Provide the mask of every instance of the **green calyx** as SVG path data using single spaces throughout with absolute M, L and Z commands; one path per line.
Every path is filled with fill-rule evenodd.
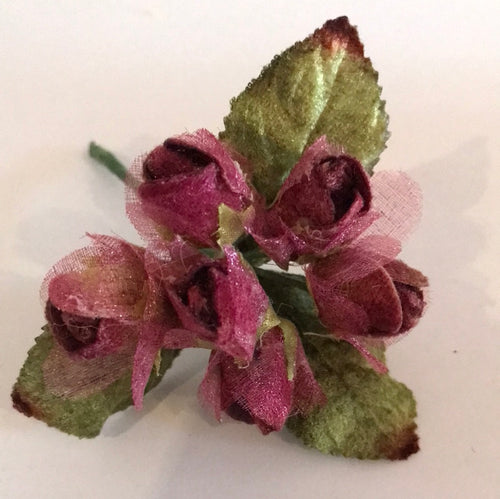
M 16 383 L 13 388 L 12 397 L 14 407 L 28 416 L 32 416 L 64 432 L 83 438 L 92 438 L 99 434 L 105 422 L 109 416 L 132 405 L 131 390 L 131 372 L 125 375 L 104 389 L 89 396 L 75 399 L 60 397 L 49 392 L 44 385 L 43 365 L 54 345 L 53 337 L 46 327 L 44 332 L 36 338 L 35 344 L 28 353 L 28 357 L 21 370 Z M 178 350 L 163 350 L 160 364 L 158 370 L 154 369 L 147 384 L 146 392 L 155 387 L 161 380 L 164 374 L 178 354 Z
M 325 135 L 331 143 L 340 147 L 347 153 L 357 158 L 370 173 L 384 148 L 388 137 L 388 117 L 384 108 L 385 103 L 380 99 L 381 89 L 377 83 L 378 75 L 367 58 L 363 57 L 363 49 L 355 29 L 349 25 L 345 17 L 328 23 L 305 40 L 297 43 L 275 58 L 243 92 L 231 101 L 231 110 L 224 120 L 225 128 L 220 137 L 249 160 L 253 165 L 253 182 L 258 191 L 271 203 L 282 183 L 305 149 L 321 136 Z

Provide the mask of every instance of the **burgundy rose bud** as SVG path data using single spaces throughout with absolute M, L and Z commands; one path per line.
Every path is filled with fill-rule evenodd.
M 160 280 L 167 276 L 157 274 L 162 264 L 155 254 L 114 237 L 92 235 L 92 245 L 75 251 L 57 263 L 46 276 L 41 293 L 46 305 L 46 318 L 54 338 L 75 362 L 101 358 L 106 365 L 106 359 L 110 358 L 114 369 L 104 377 L 107 383 L 113 382 L 126 371 L 132 369 L 131 387 L 134 405 L 140 408 L 145 387 L 158 352 L 163 346 L 165 336 L 180 325 L 178 318 L 162 288 Z M 65 379 L 58 379 L 57 371 L 49 370 L 48 374 L 51 386 L 64 385 Z M 89 374 L 104 379 L 98 371 Z
M 306 232 L 308 228 L 312 231 L 317 230 L 323 230 L 339 221 L 349 213 L 350 217 L 365 213 L 369 209 L 371 197 L 368 178 L 359 162 L 350 156 L 339 154 L 335 155 L 333 151 L 329 155 L 326 151 L 316 151 L 318 156 L 309 158 L 309 164 L 303 166 L 302 171 L 298 170 L 293 171 L 281 190 L 273 208 L 284 222 L 290 227 Z
M 307 149 L 282 186 L 272 207 L 267 211 L 256 209 L 255 217 L 247 223 L 247 228 L 259 244 L 281 267 L 286 268 L 289 260 L 296 260 L 305 255 L 323 256 L 336 246 L 354 239 L 374 221 L 374 215 L 369 213 L 371 198 L 369 179 L 360 163 L 356 159 L 341 153 L 328 143 L 325 137 L 322 137 Z
M 428 281 L 426 277 L 417 270 L 410 267 L 398 260 L 396 260 L 384 266 L 384 268 L 392 279 L 400 300 L 402 308 L 402 325 L 399 332 L 403 333 L 415 327 L 422 315 L 426 304 L 424 298 L 423 288 L 428 287 Z
M 144 266 L 144 250 L 117 238 L 99 235 L 92 235 L 92 245 L 75 251 L 58 262 L 48 273 L 42 286 L 42 297 L 46 304 L 45 314 L 55 339 L 67 351 L 84 358 L 89 358 L 103 356 L 115 351 L 128 341 L 135 341 L 133 337 L 124 337 L 128 326 L 143 319 L 148 287 L 148 276 Z
M 423 288 L 428 286 L 427 278 L 423 274 L 400 261 L 388 258 L 379 238 L 368 240 L 343 248 L 325 258 L 311 263 L 306 269 L 306 276 L 309 288 L 316 304 L 319 318 L 334 337 L 350 342 L 365 358 L 374 369 L 381 373 L 387 372 L 387 368 L 370 350 L 370 344 L 390 341 L 414 327 L 422 315 L 425 307 Z
M 307 414 L 315 407 L 325 402 L 324 394 L 315 379 L 307 360 L 298 336 L 293 372 L 293 378 L 289 379 L 283 334 L 279 327 L 275 327 L 264 334 L 256 348 L 248 366 L 242 367 L 236 364 L 233 358 L 220 351 L 212 352 L 206 374 L 199 388 L 199 396 L 201 403 L 213 412 L 214 416 L 219 420 L 222 412 L 237 420 L 257 425 L 263 434 L 281 430 L 290 414 Z
M 333 334 L 340 338 L 361 337 L 368 337 L 385 340 L 399 335 L 414 327 L 422 315 L 425 307 L 423 288 L 428 286 L 427 278 L 417 270 L 410 267 L 398 260 L 380 266 L 362 276 L 355 278 L 356 268 L 350 271 L 349 266 L 357 265 L 355 261 L 350 261 L 347 255 L 350 250 L 346 249 L 343 253 L 332 255 L 323 260 L 311 264 L 306 271 L 309 286 L 317 306 L 320 319 L 330 330 Z M 363 269 L 365 263 L 361 259 L 358 263 L 359 269 Z
M 185 134 L 167 139 L 163 145 L 156 148 L 147 156 L 143 163 L 133 167 L 130 174 L 143 178 L 136 190 L 129 191 L 127 205 L 128 214 L 139 232 L 148 239 L 152 238 L 149 218 L 156 226 L 155 231 L 178 234 L 195 244 L 201 246 L 215 246 L 218 226 L 218 206 L 223 203 L 237 211 L 241 211 L 251 203 L 251 192 L 239 167 L 219 140 L 205 129 L 201 129 L 192 134 Z
M 67 352 L 74 352 L 86 346 L 90 345 L 96 341 L 98 328 L 100 322 L 100 318 L 90 318 L 64 312 L 53 305 L 49 300 L 46 304 L 45 314 L 47 321 L 56 340 Z
M 166 291 L 176 311 L 185 330 L 192 332 L 192 343 L 183 346 L 196 346 L 198 342 L 207 342 L 231 357 L 247 363 L 252 357 L 255 346 L 257 331 L 261 324 L 269 304 L 268 298 L 253 272 L 244 265 L 238 253 L 231 246 L 225 246 L 223 259 L 210 259 L 199 255 L 189 262 L 189 257 L 183 261 L 182 271 L 175 279 L 165 282 Z M 175 345 L 176 338 L 167 338 Z
M 221 265 L 215 262 L 198 269 L 183 282 L 177 285 L 177 291 L 182 302 L 187 308 L 195 319 L 208 330 L 215 332 L 220 324 L 219 313 L 215 305 L 214 300 L 215 289 L 217 281 L 227 278 L 227 270 Z

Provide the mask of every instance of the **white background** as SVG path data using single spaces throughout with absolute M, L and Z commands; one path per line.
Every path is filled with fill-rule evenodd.
M 444 2 L 244 1 L 22 1 L 0 2 L 0 339 L 0 497 L 81 498 L 183 497 L 498 498 L 499 384 L 499 193 L 499 11 L 494 1 Z M 424 320 L 405 340 L 392 347 L 387 358 L 393 375 L 415 390 L 422 451 L 405 462 L 365 462 L 328 456 L 306 449 L 287 432 L 262 437 L 254 427 L 230 421 L 220 425 L 209 419 L 197 405 L 196 392 L 206 361 L 206 352 L 185 352 L 155 391 L 148 395 L 141 414 L 132 409 L 111 417 L 99 438 L 82 442 L 11 410 L 9 391 L 43 321 L 38 286 L 49 267 L 68 252 L 85 245 L 84 232 L 116 233 L 138 242 L 124 214 L 122 185 L 86 157 L 86 145 L 91 138 L 113 149 L 125 163 L 174 134 L 203 127 L 219 132 L 231 96 L 237 95 L 272 57 L 331 18 L 345 14 L 358 26 L 367 51 L 378 71 L 391 120 L 392 136 L 377 168 L 406 170 L 422 185 L 425 199 L 423 222 L 405 248 L 403 258 L 429 275 L 432 286 L 431 303 Z

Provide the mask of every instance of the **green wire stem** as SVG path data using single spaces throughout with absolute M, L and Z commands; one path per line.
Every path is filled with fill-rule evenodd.
M 108 169 L 112 173 L 120 179 L 120 180 L 125 181 L 127 170 L 125 166 L 110 152 L 92 141 L 89 145 L 88 150 L 89 155 L 99 163 Z

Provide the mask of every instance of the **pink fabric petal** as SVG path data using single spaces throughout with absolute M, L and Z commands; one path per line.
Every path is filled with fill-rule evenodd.
M 310 280 L 309 285 L 318 310 L 318 316 L 321 321 L 335 337 L 341 339 L 349 334 L 360 336 L 368 334 L 370 326 L 369 317 L 361 305 L 354 302 L 348 297 L 343 295 L 339 289 L 326 286 L 318 285 Z
M 153 277 L 160 282 L 172 284 L 182 279 L 194 269 L 211 262 L 210 258 L 204 255 L 191 245 L 177 235 L 171 242 L 160 241 L 156 241 L 148 246 L 145 255 L 145 267 L 148 275 Z
M 67 313 L 62 311 L 56 307 L 48 300 L 45 309 L 45 316 L 55 340 L 68 352 L 76 353 L 96 341 L 98 334 L 101 319 L 97 318 L 90 318 Z
M 304 243 L 304 249 L 299 250 L 299 254 L 304 255 L 311 254 L 318 257 L 325 256 L 335 248 L 341 245 L 352 241 L 364 232 L 378 217 L 377 213 L 371 211 L 360 215 L 359 210 L 364 202 L 358 194 L 354 200 L 348 213 L 334 224 L 330 224 L 320 229 L 309 227 L 300 235 Z
M 174 349 L 192 347 L 196 346 L 198 338 L 209 342 L 214 339 L 214 334 L 199 323 L 186 305 L 182 301 L 177 292 L 177 286 L 179 282 L 184 280 L 196 270 L 204 265 L 208 265 L 212 261 L 180 238 L 176 238 L 170 243 L 158 241 L 148 247 L 145 257 L 145 266 L 150 277 L 150 286 L 154 286 L 153 296 L 157 296 L 160 303 L 149 304 L 147 309 L 156 310 L 160 309 L 164 315 L 157 316 L 171 328 L 166 334 L 164 347 Z
M 363 336 L 386 338 L 399 334 L 402 326 L 403 313 L 400 296 L 389 274 L 381 265 L 385 258 L 384 252 L 376 253 L 370 251 L 374 241 L 367 238 L 357 246 L 346 247 L 324 259 L 312 263 L 306 269 L 306 276 L 309 288 L 317 306 L 320 320 L 337 338 L 344 339 Z M 387 242 L 384 237 L 380 242 Z
M 385 265 L 392 261 L 400 251 L 401 247 L 399 241 L 383 236 L 369 236 L 361 238 L 348 246 L 343 246 L 329 256 L 325 258 L 317 260 L 306 267 L 306 274 L 315 279 L 320 280 L 329 287 L 338 287 L 344 284 L 361 279 L 380 267 Z
M 184 274 L 172 282 L 163 281 L 167 295 L 179 318 L 183 328 L 195 334 L 198 340 L 213 343 L 215 347 L 246 363 L 251 359 L 255 344 L 257 330 L 261 323 L 268 306 L 268 298 L 251 269 L 244 267 L 238 253 L 231 246 L 225 246 L 223 259 L 211 260 L 205 257 L 197 260 L 193 258 L 190 265 L 184 268 Z
M 328 143 L 324 135 L 315 141 L 304 153 L 292 170 L 280 190 L 273 208 L 277 210 L 286 224 L 292 227 L 298 223 L 306 223 L 316 229 L 322 229 L 342 219 L 353 219 L 361 212 L 367 212 L 370 206 L 371 197 L 368 177 L 357 160 L 346 155 Z M 361 205 L 352 210 L 353 195 L 361 199 Z
M 348 342 L 360 352 L 368 363 L 377 373 L 382 374 L 386 374 L 388 370 L 387 366 L 382 362 L 377 359 L 370 351 L 367 345 L 367 339 L 359 337 L 346 335 L 342 338 Z
M 57 345 L 53 347 L 42 367 L 45 386 L 52 394 L 61 397 L 75 399 L 87 397 L 104 389 L 130 371 L 132 364 L 133 348 L 130 344 L 109 355 L 87 358 L 81 358 L 70 355 L 64 349 Z
M 125 185 L 126 212 L 129 219 L 144 241 L 150 244 L 158 243 L 166 239 L 171 239 L 172 236 L 170 232 L 161 227 L 147 215 L 137 192 L 138 187 L 141 185 L 142 179 L 143 162 L 147 159 L 147 155 L 141 155 L 134 160 L 127 174 Z
M 260 285 L 256 276 L 251 270 L 244 267 L 237 252 L 231 246 L 224 246 L 224 251 L 227 268 L 227 276 L 217 275 L 215 280 L 214 303 L 219 319 L 216 343 L 217 347 L 233 357 L 245 361 L 250 361 L 254 350 L 257 330 L 261 323 L 269 304 L 267 296 Z
M 330 144 L 325 136 L 321 136 L 309 147 L 304 151 L 301 157 L 290 173 L 280 189 L 280 190 L 277 196 L 277 200 L 289 189 L 294 186 L 303 182 L 304 176 L 309 177 L 311 176 L 314 166 L 318 164 L 323 158 L 331 156 L 336 156 L 343 153 L 339 149 Z
M 81 348 L 76 352 L 79 357 L 90 359 L 95 357 L 107 355 L 118 351 L 122 349 L 128 350 L 136 344 L 137 338 L 137 331 L 135 325 L 128 325 L 115 320 L 105 319 L 100 320 L 96 339 L 93 343 Z
M 59 309 L 68 313 L 89 317 L 131 319 L 139 317 L 142 313 L 145 280 L 146 276 L 143 263 L 144 253 L 142 249 L 129 244 L 122 240 L 107 236 L 91 236 L 94 245 L 76 251 L 61 260 L 49 271 L 42 285 L 41 294 L 43 301 L 49 300 Z
M 134 355 L 131 385 L 133 402 L 136 409 L 141 409 L 143 404 L 144 391 L 152 370 L 157 355 L 163 344 L 165 329 L 162 325 L 150 322 L 142 322 L 139 327 L 139 334 L 136 351 Z
M 193 333 L 199 339 L 204 341 L 213 342 L 216 340 L 216 331 L 211 330 L 202 323 L 200 321 L 176 293 L 174 289 L 168 289 L 168 296 L 179 318 L 183 328 Z
M 200 168 L 204 167 L 213 162 L 211 158 L 200 151 L 192 150 L 188 152 L 188 147 L 185 147 L 180 144 L 174 144 L 173 139 L 169 139 L 162 145 L 158 146 L 147 155 L 142 163 L 138 177 L 142 176 L 145 180 L 150 181 L 161 179 L 166 180 L 179 174 L 190 174 L 193 170 L 193 166 Z M 166 146 L 170 141 L 170 147 Z
M 400 241 L 404 241 L 417 225 L 421 215 L 422 196 L 419 186 L 405 172 L 381 171 L 373 175 L 370 182 L 373 196 L 372 207 L 380 216 L 369 228 L 365 233 L 366 236 L 373 235 L 387 236 Z
M 277 330 L 265 334 L 262 340 L 262 344 L 253 361 L 245 368 L 239 368 L 231 357 L 225 356 L 221 358 L 222 386 L 221 390 L 224 403 L 223 409 L 233 414 L 250 415 L 252 422 L 256 424 L 264 435 L 272 431 L 280 431 L 292 409 L 292 400 L 293 388 L 292 384 L 287 378 L 285 357 L 281 332 Z
M 274 330 L 264 334 L 260 350 L 248 368 L 242 369 L 236 366 L 233 361 L 224 366 L 229 391 L 238 405 L 253 416 L 254 421 L 264 435 L 272 431 L 279 431 L 284 425 L 292 409 L 293 384 L 288 380 L 286 372 L 286 363 L 283 346 L 283 339 L 280 330 Z
M 266 210 L 262 203 L 254 203 L 254 205 L 246 210 L 243 219 L 243 224 L 247 232 L 254 238 L 257 243 L 272 260 L 282 269 L 287 270 L 289 261 L 295 259 L 306 250 L 306 243 L 289 228 L 283 222 L 275 211 Z
M 393 280 L 408 285 L 421 288 L 429 285 L 427 277 L 416 269 L 410 267 L 400 260 L 394 260 L 384 265 L 385 269 Z
M 226 355 L 219 351 L 212 351 L 209 360 L 208 366 L 206 372 L 198 390 L 198 398 L 202 406 L 215 417 L 216 420 L 220 421 L 223 410 L 222 403 L 222 395 L 221 391 L 222 385 L 222 371 L 221 366 L 222 360 Z
M 307 150 L 292 170 L 278 193 L 274 206 L 279 215 L 287 225 L 293 226 L 303 218 L 313 225 L 323 226 L 331 223 L 333 216 L 332 210 L 333 206 L 329 191 L 324 186 L 323 178 L 319 175 L 315 168 L 322 159 L 316 150 L 320 139 Z M 328 153 L 320 151 L 324 155 Z M 327 143 L 326 147 L 330 149 Z
M 233 161 L 229 153 L 217 139 L 206 130 L 202 129 L 192 134 L 185 134 L 168 139 L 163 146 L 156 147 L 146 158 L 142 157 L 132 165 L 128 176 L 126 193 L 127 203 L 127 213 L 135 227 L 144 239 L 150 243 L 163 239 L 170 240 L 175 232 L 201 246 L 215 246 L 218 223 L 218 206 L 223 203 L 238 212 L 248 206 L 252 197 L 252 193 L 237 163 Z
M 178 328 L 166 330 L 163 341 L 163 348 L 170 349 L 180 349 L 196 347 L 200 347 L 200 335 L 194 331 Z
M 202 246 L 215 246 L 214 236 L 218 226 L 218 206 L 222 201 L 222 197 L 217 188 L 216 178 L 217 174 L 215 165 L 211 165 L 196 173 L 187 175 L 179 175 L 168 180 L 159 180 L 154 182 L 141 184 L 138 190 L 138 194 L 145 214 L 159 225 L 167 227 L 171 231 L 185 237 Z
M 178 316 L 183 328 L 196 334 L 199 340 L 213 342 L 216 338 L 216 330 L 219 322 L 217 312 L 213 306 L 214 298 L 214 274 L 221 272 L 217 268 L 221 263 L 204 257 L 199 259 L 193 258 L 190 265 L 182 265 L 183 271 L 177 275 L 175 280 L 164 280 L 165 290 L 170 301 Z M 176 270 L 180 270 L 179 263 L 185 262 L 173 262 L 168 265 Z
M 251 192 L 241 171 L 221 142 L 215 136 L 205 129 L 200 129 L 191 134 L 184 134 L 167 140 L 165 144 L 175 144 L 184 147 L 198 150 L 211 157 L 213 161 L 219 165 L 221 174 L 229 190 L 242 196 L 247 198 L 251 198 Z
M 306 357 L 300 338 L 297 337 L 296 361 L 295 370 L 295 375 L 293 381 L 293 403 L 292 414 L 298 413 L 302 415 L 307 415 L 316 407 L 324 405 L 327 400 L 325 395 L 316 380 Z
M 386 271 L 393 281 L 401 304 L 402 312 L 402 325 L 399 333 L 406 332 L 416 326 L 423 314 L 426 305 L 425 296 L 425 289 L 428 285 L 428 280 L 421 272 L 408 266 L 400 260 L 394 260 L 384 267 Z

